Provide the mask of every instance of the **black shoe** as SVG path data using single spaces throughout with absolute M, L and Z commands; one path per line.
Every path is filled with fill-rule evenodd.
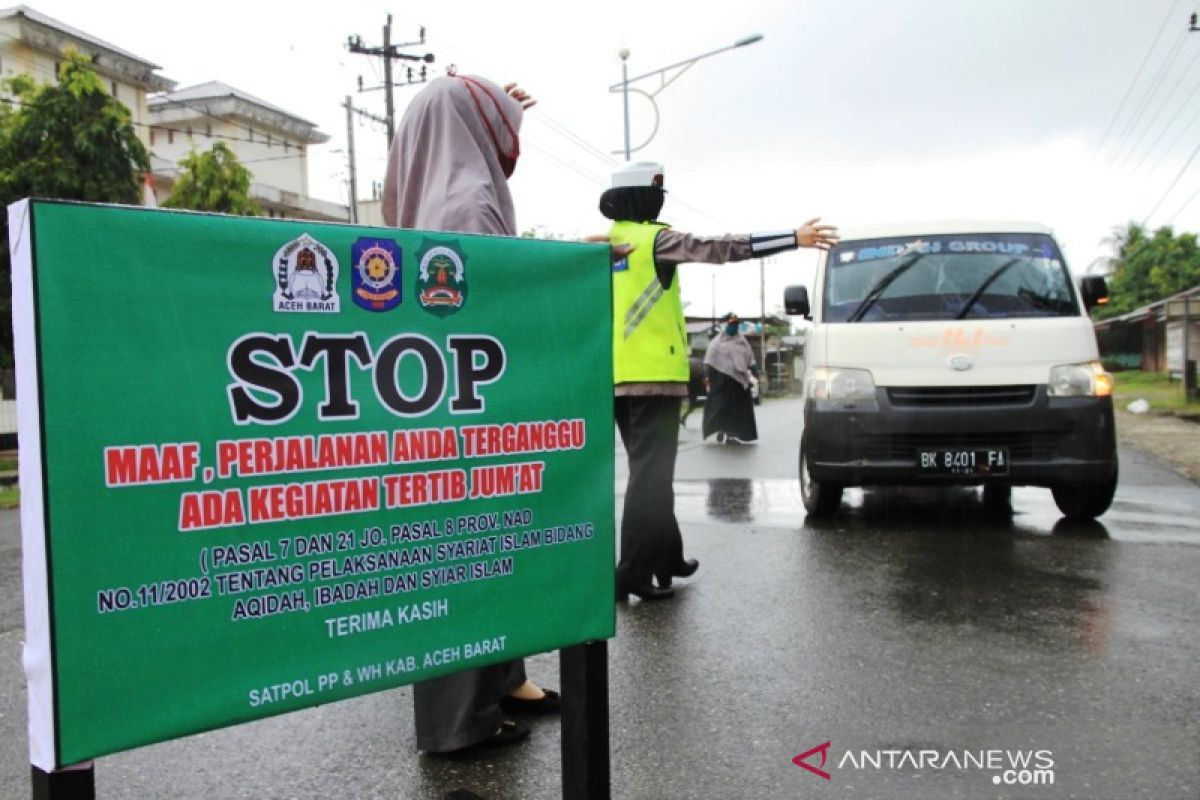
M 657 574 L 656 578 L 659 588 L 670 588 L 672 585 L 672 578 L 675 577 L 685 578 L 690 577 L 698 570 L 699 564 L 698 559 L 686 559 L 681 561 L 673 568 L 669 574 Z
M 684 559 L 674 567 L 671 574 L 675 577 L 685 578 L 690 577 L 698 570 L 699 564 L 698 559 Z
M 521 721 L 502 720 L 500 727 L 489 737 L 467 749 L 483 750 L 511 745 L 520 742 L 528 737 L 531 731 L 530 727 Z
M 492 750 L 521 742 L 530 735 L 531 729 L 525 722 L 504 719 L 494 733 L 482 740 L 462 748 L 449 751 L 428 751 L 428 755 L 438 758 L 452 760 L 472 759 L 483 756 Z
M 616 602 L 627 602 L 630 594 L 637 596 L 641 601 L 645 602 L 668 599 L 674 595 L 674 590 L 668 587 L 656 587 L 651 582 L 643 586 L 627 587 L 618 580 L 616 590 Z
M 536 699 L 525 699 L 507 695 L 501 699 L 500 704 L 501 709 L 508 713 L 537 714 L 558 713 L 560 709 L 560 694 L 553 689 L 543 689 L 544 697 Z

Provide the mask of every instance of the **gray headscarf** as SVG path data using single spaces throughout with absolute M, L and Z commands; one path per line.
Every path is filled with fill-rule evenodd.
M 756 363 L 752 347 L 740 332 L 732 335 L 723 331 L 709 343 L 703 363 L 735 379 L 744 387 L 749 387 L 751 374 L 750 368 Z
M 399 124 L 392 145 L 383 189 L 382 210 L 386 225 L 414 229 L 507 235 L 516 235 L 515 213 L 502 162 L 505 157 L 515 161 L 518 150 L 517 134 L 524 114 L 520 103 L 493 82 L 474 76 L 445 76 L 433 80 L 411 100 Z

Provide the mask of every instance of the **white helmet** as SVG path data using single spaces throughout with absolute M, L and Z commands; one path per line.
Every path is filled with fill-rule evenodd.
M 635 187 L 651 187 L 664 188 L 664 165 L 654 162 L 634 162 L 622 165 L 613 172 L 612 183 L 612 188 Z

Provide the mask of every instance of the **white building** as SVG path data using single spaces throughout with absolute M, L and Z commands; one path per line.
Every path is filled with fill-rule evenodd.
M 317 130 L 315 124 L 223 83 L 214 81 L 152 97 L 148 102 L 151 124 L 149 139 L 155 185 L 160 197 L 165 197 L 179 172 L 178 162 L 193 151 L 207 152 L 215 141 L 222 141 L 253 175 L 250 194 L 270 216 L 309 219 L 345 221 L 349 218 L 346 206 L 310 197 L 308 193 L 308 145 L 325 143 L 331 137 Z
M 383 219 L 382 213 L 381 202 L 380 198 L 374 198 L 369 200 L 359 199 L 357 203 L 358 220 L 359 224 L 370 226 L 382 227 L 386 225 Z
M 7 78 L 26 73 L 41 83 L 55 83 L 64 52 L 71 48 L 90 58 L 96 72 L 107 80 L 110 92 L 131 111 L 135 131 L 144 144 L 149 145 L 150 114 L 147 105 L 147 94 L 173 90 L 177 83 L 157 74 L 160 66 L 44 15 L 24 5 L 0 10 L 0 75 Z
M 348 220 L 347 206 L 308 197 L 308 145 L 324 143 L 330 138 L 310 122 L 224 84 L 215 81 L 175 92 L 177 83 L 156 73 L 162 67 L 22 5 L 0 10 L 0 77 L 28 74 L 40 83 L 54 83 L 65 51 L 72 48 L 91 59 L 95 71 L 105 79 L 112 94 L 130 110 L 135 131 L 150 152 L 154 190 L 158 200 L 165 199 L 179 172 L 178 161 L 193 150 L 209 150 L 213 141 L 223 140 L 252 174 L 251 195 L 270 216 L 339 221 Z

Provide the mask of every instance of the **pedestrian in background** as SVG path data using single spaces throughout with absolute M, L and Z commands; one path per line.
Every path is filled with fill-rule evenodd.
M 758 438 L 750 384 L 756 380 L 758 372 L 752 347 L 740 331 L 740 319 L 731 311 L 724 318 L 722 328 L 709 344 L 704 359 L 705 377 L 708 386 L 702 422 L 702 437 L 706 439 L 715 434 L 717 443 L 722 444 L 729 440 L 736 443 L 754 441 Z
M 452 75 L 435 79 L 413 98 L 400 121 L 391 147 L 382 198 L 383 218 L 388 225 L 423 230 L 516 236 L 515 212 L 507 180 L 513 173 L 519 154 L 518 133 L 524 112 L 536 102 L 513 83 L 502 88 L 489 80 L 473 76 Z M 556 712 L 560 706 L 557 692 L 541 689 L 527 679 L 523 660 L 517 660 L 416 683 L 413 688 L 417 747 L 425 752 L 444 753 L 482 745 L 507 745 L 521 740 L 530 733 L 527 724 L 507 717 L 516 712 Z
M 613 264 L 613 300 L 614 406 L 616 423 L 628 456 L 629 472 L 621 523 L 620 554 L 616 572 L 616 599 L 624 602 L 631 593 L 644 601 L 665 599 L 673 595 L 673 578 L 692 576 L 700 564 L 684 557 L 682 536 L 674 513 L 673 481 L 682 399 L 688 395 L 689 350 L 676 270 L 684 262 L 720 263 L 750 259 L 800 247 L 827 249 L 836 241 L 836 229 L 813 218 L 795 230 L 705 238 L 673 230 L 657 220 L 665 199 L 663 165 L 642 161 L 625 165 L 614 172 L 612 186 L 600 196 L 599 211 L 613 223 L 610 233 L 612 247 L 633 246 L 631 254 Z

